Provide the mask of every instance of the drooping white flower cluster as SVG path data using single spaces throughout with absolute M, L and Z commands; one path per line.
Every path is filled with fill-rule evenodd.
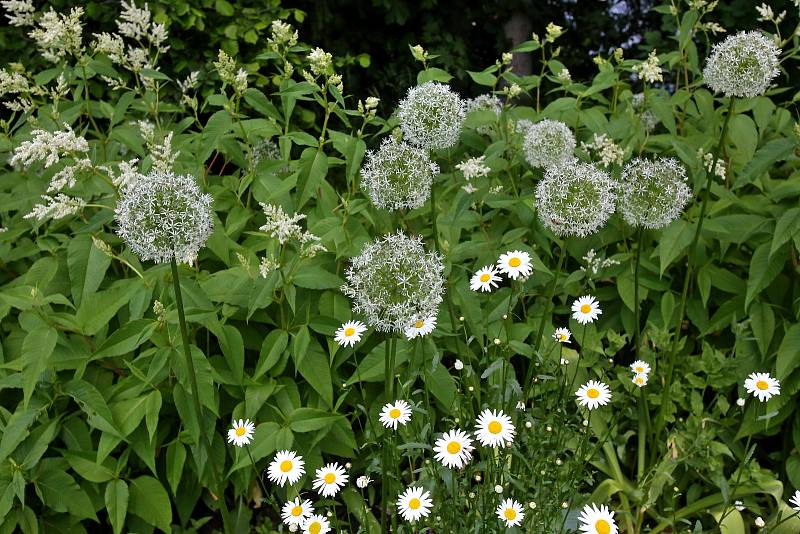
M 133 39 L 140 42 L 147 41 L 151 47 L 162 53 L 167 51 L 170 47 L 163 45 L 167 38 L 167 33 L 164 24 L 155 23 L 152 19 L 148 4 L 144 3 L 142 8 L 139 8 L 134 0 L 129 3 L 124 0 L 121 3 L 123 9 L 117 22 L 118 31 L 120 35 Z
M 439 174 L 439 166 L 430 159 L 427 151 L 387 136 L 382 142 L 377 151 L 368 151 L 365 164 L 361 170 L 361 183 L 365 192 L 378 208 L 390 210 L 419 208 L 429 197 L 434 177 Z
M 576 145 L 575 137 L 567 125 L 560 121 L 544 119 L 528 127 L 525 131 L 525 136 L 523 144 L 526 159 L 531 166 L 546 169 L 560 164 L 573 157 L 573 152 Z M 522 121 L 518 121 L 517 125 L 518 129 Z
M 595 232 L 603 226 L 615 210 L 615 186 L 608 174 L 587 163 L 576 161 L 570 164 L 552 167 L 546 170 L 543 180 L 539 182 L 535 193 L 538 215 L 543 225 L 557 235 L 585 237 Z
M 21 165 L 26 168 L 37 162 L 42 162 L 46 168 L 60 161 L 61 157 L 76 157 L 80 154 L 85 154 L 89 149 L 88 143 L 84 137 L 76 135 L 70 126 L 64 122 L 65 130 L 53 133 L 39 128 L 31 132 L 33 139 L 29 141 L 24 141 L 15 149 L 9 162 L 12 165 Z
M 592 142 L 590 143 L 581 142 L 581 148 L 594 157 L 600 159 L 600 163 L 605 167 L 615 164 L 621 165 L 623 162 L 624 150 L 615 143 L 613 139 L 605 134 L 594 134 Z
M 654 48 L 650 53 L 647 59 L 634 66 L 632 70 L 645 82 L 652 84 L 658 82 L 663 82 L 662 70 L 659 65 L 660 61 Z
M 781 13 L 776 17 L 772 8 L 772 7 L 765 3 L 762 3 L 760 6 L 756 6 L 756 10 L 759 14 L 758 21 L 768 22 L 772 22 L 776 25 L 779 25 L 784 19 L 787 13 L 786 10 L 781 11 Z
M 46 60 L 56 63 L 68 55 L 78 56 L 83 49 L 82 44 L 82 30 L 81 21 L 84 11 L 82 7 L 73 7 L 68 14 L 61 14 L 55 11 L 51 7 L 49 11 L 43 13 L 35 23 L 35 27 L 27 34 L 35 41 L 42 55 Z
M 484 164 L 485 154 L 478 157 L 468 159 L 456 165 L 455 167 L 462 172 L 466 180 L 470 180 L 473 178 L 485 177 L 492 170 Z
M 331 54 L 318 47 L 309 53 L 308 58 L 310 71 L 315 75 L 328 75 L 333 73 L 333 58 Z
M 213 200 L 210 195 L 202 193 L 193 177 L 152 171 L 148 176 L 123 189 L 115 211 L 118 226 L 117 233 L 143 261 L 152 260 L 158 263 L 169 262 L 174 255 L 177 262 L 192 263 L 214 229 L 211 208 Z
M 749 31 L 730 36 L 713 47 L 703 72 L 703 76 L 707 85 L 712 89 L 729 97 L 753 97 L 763 94 L 772 82 L 773 78 L 779 74 L 778 65 L 778 58 L 780 51 L 773 40 L 757 31 Z
M 342 292 L 353 300 L 352 307 L 354 312 L 362 315 L 370 326 L 381 332 L 403 332 L 419 317 L 435 317 L 444 293 L 443 258 L 436 252 L 426 252 L 420 236 L 411 237 L 399 232 L 386 235 L 366 245 L 360 254 L 352 259 L 346 273 L 347 282 L 341 287 Z
M 466 112 L 466 107 L 464 101 L 446 85 L 436 82 L 428 82 L 409 89 L 406 97 L 400 102 L 397 113 L 405 140 L 418 147 L 430 150 L 448 148 L 454 146 L 458 141 Z
M 4 68 L 0 70 L 0 97 L 10 94 L 28 93 L 31 89 L 29 82 L 23 73 Z
M 45 203 L 35 205 L 31 212 L 25 215 L 23 219 L 35 219 L 41 222 L 50 219 L 59 219 L 76 213 L 83 209 L 86 204 L 83 199 L 70 197 L 60 192 L 54 197 L 47 195 L 41 195 Z
M 632 226 L 654 229 L 662 228 L 679 217 L 692 195 L 688 185 L 686 171 L 675 158 L 662 158 L 655 160 L 656 161 L 636 158 L 627 164 L 623 170 L 619 186 L 618 207 L 625 221 Z
M 138 181 L 142 179 L 146 179 L 146 177 L 140 173 L 137 166 L 138 162 L 138 157 L 128 161 L 122 161 L 118 163 L 116 171 L 109 165 L 105 165 L 98 167 L 102 170 L 111 178 L 113 185 L 120 189 L 131 186 Z
M 2 0 L 0 3 L 6 12 L 6 16 L 10 25 L 18 27 L 30 26 L 34 26 L 34 17 L 35 9 L 32 0 Z

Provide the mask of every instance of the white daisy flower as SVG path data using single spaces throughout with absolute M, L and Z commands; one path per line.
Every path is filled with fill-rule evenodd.
M 476 422 L 476 437 L 483 446 L 500 447 L 504 447 L 512 443 L 515 435 L 515 427 L 512 423 L 510 417 L 505 414 L 500 410 L 496 411 L 488 409 L 484 409 L 479 415 Z
M 582 533 L 589 534 L 618 534 L 618 528 L 613 518 L 615 512 L 610 512 L 607 506 L 603 505 L 597 506 L 593 504 L 584 507 L 578 518 L 581 524 L 579 528 Z
M 382 424 L 387 428 L 397 429 L 398 424 L 404 425 L 407 424 L 411 417 L 412 412 L 409 404 L 403 400 L 397 400 L 393 403 L 388 403 L 383 406 L 379 419 Z
M 772 396 L 776 396 L 780 394 L 780 384 L 778 380 L 771 377 L 769 373 L 751 373 L 744 383 L 744 386 L 747 392 L 752 394 L 762 402 L 768 401 Z
M 522 505 L 518 502 L 510 498 L 507 498 L 502 501 L 496 510 L 496 514 L 501 521 L 505 523 L 507 528 L 520 525 L 524 517 Z
M 611 393 L 607 385 L 601 382 L 591 380 L 580 387 L 575 393 L 581 406 L 585 406 L 590 410 L 606 405 L 611 399 Z
M 325 466 L 316 470 L 316 477 L 313 482 L 313 488 L 317 490 L 323 497 L 334 497 L 349 479 L 349 475 L 347 475 L 344 468 L 337 463 L 330 463 Z
M 484 266 L 475 273 L 470 280 L 470 289 L 474 291 L 479 291 L 488 292 L 498 287 L 497 282 L 501 281 L 501 277 L 497 276 L 497 269 L 493 266 Z
M 427 517 L 430 513 L 430 509 L 432 506 L 432 502 L 429 492 L 419 487 L 409 487 L 397 497 L 397 506 L 403 519 L 410 522 L 414 522 L 423 517 Z
M 637 374 L 649 374 L 651 371 L 651 367 L 647 362 L 640 360 L 636 360 L 630 365 L 630 369 Z
M 557 328 L 553 334 L 553 338 L 560 343 L 570 343 L 571 332 L 566 328 Z
M 444 434 L 436 440 L 434 448 L 435 455 L 435 459 L 440 462 L 446 467 L 451 469 L 455 468 L 460 469 L 471 461 L 473 448 L 472 441 L 468 434 L 460 430 L 456 429 Z
M 800 491 L 795 491 L 794 495 L 789 500 L 789 501 L 795 511 L 800 511 Z
M 405 334 L 408 339 L 413 339 L 419 336 L 425 336 L 434 330 L 437 320 L 435 316 L 430 316 L 423 319 L 416 318 L 405 330 Z
M 583 296 L 573 302 L 571 310 L 573 312 L 572 316 L 579 324 L 587 324 L 595 321 L 602 312 L 599 306 L 599 302 L 592 296 L 586 295 L 588 296 Z
M 648 384 L 649 376 L 647 373 L 636 373 L 632 379 L 632 382 L 639 387 L 643 387 Z
M 498 267 L 501 273 L 506 275 L 515 280 L 519 277 L 526 278 L 532 273 L 532 266 L 530 256 L 527 252 L 515 250 L 501 255 L 497 262 Z
M 454 363 L 454 368 L 457 370 L 463 370 L 464 366 L 463 362 L 459 359 L 457 359 Z
M 313 514 L 313 506 L 310 500 L 302 500 L 297 496 L 293 501 L 289 501 L 285 503 L 282 509 L 281 516 L 285 525 L 295 525 L 300 526 L 304 520 Z
M 331 531 L 329 520 L 321 515 L 313 514 L 301 524 L 303 534 L 325 534 Z
M 366 331 L 367 329 L 366 325 L 360 321 L 348 321 L 342 325 L 339 329 L 336 330 L 334 340 L 342 346 L 353 346 L 362 339 L 362 333 Z
M 288 481 L 290 485 L 294 484 L 302 477 L 305 472 L 304 467 L 304 461 L 301 456 L 297 455 L 294 451 L 282 450 L 277 453 L 274 459 L 268 466 L 268 476 L 269 480 L 282 486 Z
M 249 444 L 253 438 L 255 425 L 249 419 L 235 421 L 234 419 L 233 428 L 228 430 L 228 443 L 232 443 L 240 447 Z
M 356 480 L 356 486 L 361 489 L 366 489 L 364 488 L 368 487 L 372 480 L 369 475 L 361 475 L 363 476 L 359 476 Z

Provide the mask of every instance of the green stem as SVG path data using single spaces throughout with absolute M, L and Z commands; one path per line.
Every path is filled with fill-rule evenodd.
M 256 465 L 256 463 L 252 455 L 249 444 L 245 446 L 249 457 L 253 466 L 258 481 L 264 496 L 262 499 L 262 501 L 266 499 L 268 492 L 264 484 L 261 474 Z
M 381 532 L 388 532 L 387 527 L 387 519 L 389 519 L 389 506 L 388 508 L 390 478 L 388 475 L 392 465 L 393 447 L 393 440 L 388 444 L 384 444 L 381 470 L 383 479 L 381 482 L 382 495 L 381 510 Z M 386 357 L 385 364 L 385 401 L 389 403 L 394 401 L 394 371 L 396 355 L 396 342 L 392 337 L 387 336 L 385 342 L 385 353 Z
M 634 292 L 635 302 L 634 306 L 635 318 L 635 355 L 637 359 L 640 359 L 641 330 L 640 321 L 639 278 L 641 251 L 642 245 L 643 227 L 638 228 L 636 240 L 636 247 L 634 269 Z
M 225 502 L 224 489 L 219 482 L 211 451 L 210 436 L 203 428 L 203 417 L 199 397 L 196 374 L 193 362 L 186 323 L 177 263 L 174 256 L 171 259 L 171 267 L 175 297 L 183 346 L 190 382 L 195 413 L 200 434 L 200 443 L 206 450 L 207 460 L 210 464 L 209 469 L 217 496 L 217 503 L 222 516 L 224 529 L 228 532 L 231 525 L 228 514 L 227 506 Z
M 688 260 L 674 336 L 668 359 L 668 366 L 660 404 L 654 430 L 655 443 L 660 440 L 660 435 L 664 427 L 675 364 L 675 359 L 684 316 L 690 280 L 693 273 L 693 263 L 696 258 L 696 252 L 707 208 L 709 194 L 718 159 L 722 149 L 726 135 L 729 121 L 734 111 L 734 98 L 730 96 L 728 110 L 724 121 L 719 141 L 713 153 L 712 165 L 711 170 L 707 172 L 707 180 L 702 194 L 701 207 L 697 226 L 692 241 L 688 250 Z M 655 451 L 656 447 L 651 448 Z
M 741 465 L 739 467 L 735 481 L 731 493 L 734 494 L 738 488 L 741 481 L 742 474 L 749 463 L 752 456 L 750 453 L 750 445 L 752 440 L 753 432 L 751 432 L 748 436 L 745 447 Z M 723 521 L 733 508 L 729 506 L 731 501 L 730 498 L 723 503 L 726 507 L 717 524 L 721 531 L 721 527 L 718 525 L 722 525 Z M 759 409 L 757 407 L 754 411 L 754 417 L 757 422 Z

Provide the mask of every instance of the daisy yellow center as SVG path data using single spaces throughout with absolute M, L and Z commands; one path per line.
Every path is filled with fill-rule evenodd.
M 400 417 L 401 413 L 401 411 L 397 408 L 392 408 L 389 413 L 389 417 L 393 419 L 396 419 Z
M 286 473 L 292 470 L 293 464 L 290 460 L 285 460 L 281 462 L 280 466 L 280 470 L 285 473 Z
M 419 329 L 423 327 L 424 326 L 424 322 L 421 320 L 416 320 L 414 324 L 415 328 Z
M 515 268 L 520 266 L 521 262 L 520 258 L 516 257 L 512 257 L 508 262 L 510 266 Z
M 312 534 L 319 534 L 321 531 L 321 524 L 318 522 L 314 522 L 308 527 L 308 531 Z
M 639 384 L 643 383 L 643 379 L 641 377 L 637 377 L 636 379 L 636 383 Z
M 598 519 L 595 524 L 595 529 L 598 534 L 609 534 L 611 531 L 611 527 L 609 523 L 603 519 Z
M 298 505 L 296 506 L 294 506 L 291 511 L 291 515 L 297 517 L 301 515 L 302 513 L 302 507 Z
M 643 367 L 639 366 L 635 368 L 637 373 L 641 373 L 645 371 L 644 370 Z
M 416 498 L 412 498 L 408 503 L 408 507 L 413 510 L 414 510 L 418 509 L 421 505 L 421 504 L 420 500 Z
M 759 390 L 766 390 L 769 388 L 769 384 L 765 381 L 764 380 L 761 380 L 757 381 L 756 386 Z
M 504 512 L 504 515 L 506 519 L 511 521 L 515 519 L 517 515 L 517 512 L 512 508 L 506 508 Z
M 580 309 L 581 313 L 587 314 L 588 313 L 591 311 L 591 306 L 588 304 L 583 304 Z
M 355 329 L 351 327 L 349 327 L 345 329 L 344 333 L 346 337 L 350 337 L 354 335 L 355 333 Z
M 590 398 L 594 399 L 599 397 L 600 393 L 597 389 L 593 388 L 591 388 L 587 390 L 587 396 Z
M 558 337 L 559 341 L 563 341 L 566 340 L 566 335 L 562 334 L 558 334 Z
M 246 432 L 246 428 L 244 427 L 237 427 L 235 431 L 236 435 L 239 437 L 244 436 Z
M 461 445 L 457 442 L 455 441 L 451 441 L 447 446 L 447 452 L 451 454 L 455 454 L 459 453 L 461 449 Z
M 502 424 L 497 421 L 493 421 L 489 423 L 488 428 L 489 432 L 493 434 L 499 434 L 502 430 Z
M 324 482 L 327 484 L 332 484 L 334 483 L 336 479 L 336 475 L 332 473 L 327 473 L 324 477 Z
M 491 277 L 488 273 L 485 273 L 480 276 L 480 281 L 484 283 L 488 282 L 489 281 Z

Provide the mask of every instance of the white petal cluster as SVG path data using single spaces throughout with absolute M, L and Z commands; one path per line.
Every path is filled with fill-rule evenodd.
M 545 172 L 544 179 L 538 183 L 535 195 L 539 218 L 543 225 L 557 235 L 586 237 L 602 227 L 615 210 L 615 186 L 608 174 L 589 164 L 577 161 L 568 165 L 552 167 Z
M 581 142 L 581 148 L 596 158 L 599 158 L 603 167 L 607 167 L 613 164 L 622 165 L 624 154 L 624 150 L 615 143 L 613 139 L 605 134 L 598 134 L 594 133 L 592 143 Z
M 10 25 L 20 27 L 34 25 L 34 17 L 35 9 L 32 0 L 2 0 L 0 3 L 6 12 L 6 16 Z
M 626 222 L 633 226 L 653 229 L 662 228 L 678 218 L 692 196 L 691 190 L 687 184 L 686 170 L 673 158 L 660 158 L 655 161 L 637 158 L 626 164 L 622 174 L 618 197 L 618 208 Z
M 201 192 L 193 177 L 153 171 L 145 178 L 123 189 L 116 209 L 117 233 L 142 260 L 152 260 L 158 263 L 168 262 L 174 256 L 177 262 L 192 262 L 212 232 L 213 226 L 211 211 L 212 197 Z
M 713 47 L 703 72 L 703 76 L 707 85 L 712 89 L 729 97 L 753 97 L 763 94 L 772 82 L 773 78 L 779 74 L 778 61 L 780 50 L 770 38 L 756 31 L 749 31 L 730 36 Z
M 326 251 L 326 249 L 320 242 L 319 237 L 307 231 L 303 230 L 301 226 L 297 224 L 301 220 L 306 219 L 304 214 L 296 213 L 291 216 L 284 212 L 283 208 L 278 205 L 260 203 L 265 213 L 267 219 L 265 224 L 260 227 L 259 230 L 270 234 L 271 237 L 278 239 L 279 243 L 283 245 L 290 241 L 297 241 L 302 246 L 301 251 L 301 255 L 305 257 L 313 257 L 316 253 Z
M 567 125 L 560 121 L 545 119 L 532 125 L 525 130 L 525 136 L 523 144 L 526 159 L 531 166 L 545 169 L 559 164 L 572 157 L 576 144 L 575 137 Z
M 473 178 L 485 177 L 492 170 L 484 164 L 485 155 L 468 159 L 454 166 L 462 172 L 466 180 L 470 180 Z
M 346 274 L 347 281 L 341 288 L 342 292 L 353 300 L 353 311 L 364 316 L 368 324 L 380 332 L 403 332 L 417 317 L 435 317 L 444 293 L 443 258 L 437 253 L 425 251 L 421 237 L 411 237 L 399 232 L 386 235 L 366 245 L 361 254 L 353 258 Z
M 280 20 L 273 20 L 270 27 L 271 35 L 268 39 L 268 44 L 270 49 L 276 52 L 280 52 L 282 48 L 286 47 L 287 48 L 296 45 L 298 40 L 298 33 L 291 25 Z
M 376 207 L 389 210 L 420 208 L 429 197 L 434 177 L 439 173 L 439 166 L 429 158 L 428 151 L 413 146 L 403 141 L 398 141 L 391 137 L 386 137 L 377 151 L 368 151 L 365 164 L 361 170 L 361 185 Z
M 400 102 L 397 113 L 401 129 L 406 140 L 413 145 L 429 150 L 446 148 L 454 146 L 458 141 L 466 112 L 465 102 L 454 92 L 447 85 L 435 82 L 427 82 L 421 85 L 409 89 L 406 98 Z
M 16 72 L 13 70 L 4 68 L 0 70 L 0 97 L 10 94 L 28 93 L 31 89 L 27 78 L 20 72 Z
M 644 81 L 651 84 L 658 82 L 663 82 L 662 70 L 659 66 L 660 62 L 656 54 L 656 50 L 654 48 L 650 53 L 647 59 L 634 66 L 632 70 Z
M 43 162 L 46 169 L 59 161 L 61 157 L 71 156 L 88 153 L 89 147 L 88 142 L 81 136 L 77 136 L 69 125 L 64 123 L 65 130 L 53 133 L 40 129 L 32 130 L 33 139 L 29 141 L 24 141 L 15 149 L 9 162 L 12 166 L 19 164 L 26 168 L 37 162 Z
M 82 7 L 73 7 L 68 14 L 61 14 L 51 9 L 43 14 L 36 22 L 36 27 L 29 32 L 28 36 L 35 40 L 41 54 L 46 60 L 56 63 L 68 55 L 78 55 L 82 50 L 82 30 L 81 21 L 84 11 Z
M 497 117 L 501 115 L 503 106 L 500 98 L 492 94 L 483 94 L 474 98 L 466 100 L 465 105 L 466 112 L 479 111 L 492 111 Z
M 54 197 L 47 195 L 41 195 L 45 203 L 35 205 L 31 212 L 23 217 L 25 219 L 35 219 L 40 222 L 49 219 L 59 219 L 79 212 L 86 204 L 83 199 L 70 197 L 62 193 L 60 193 Z

